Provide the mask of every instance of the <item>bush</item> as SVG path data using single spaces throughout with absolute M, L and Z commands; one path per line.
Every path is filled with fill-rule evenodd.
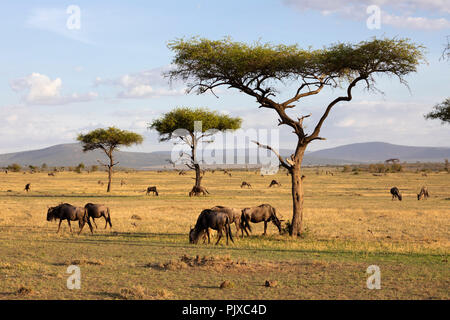
M 385 165 L 380 163 L 381 164 L 370 164 L 369 167 L 369 172 L 374 173 L 384 173 L 388 170 L 387 169 Z
M 17 164 L 18 163 L 14 163 L 10 165 L 6 168 L 9 171 L 16 172 L 20 172 L 22 169 L 21 165 Z
M 98 171 L 99 167 L 98 165 L 92 165 L 90 169 L 91 172 L 95 172 Z
M 393 163 L 389 169 L 390 172 L 402 172 L 403 170 L 403 169 L 402 165 L 395 163 L 394 164 Z
M 351 171 L 351 167 L 348 165 L 344 165 L 342 172 L 350 172 Z

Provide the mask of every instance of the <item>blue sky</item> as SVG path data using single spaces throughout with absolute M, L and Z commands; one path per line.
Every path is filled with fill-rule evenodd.
M 270 128 L 278 122 L 273 111 L 258 109 L 255 101 L 233 90 L 221 89 L 218 99 L 210 94 L 200 96 L 184 94 L 182 82 L 170 87 L 159 74 L 171 64 L 172 53 L 167 47 L 167 42 L 176 38 L 198 36 L 215 39 L 231 36 L 234 40 L 246 42 L 257 41 L 290 44 L 318 48 L 337 42 L 357 42 L 375 37 L 406 37 L 427 47 L 428 64 L 420 67 L 418 73 L 408 77 L 410 91 L 393 79 L 378 78 L 378 86 L 385 95 L 356 90 L 352 102 L 339 105 L 333 110 L 322 131 L 327 140 L 311 143 L 309 151 L 355 142 L 380 141 L 410 145 L 450 146 L 450 127 L 437 121 L 427 121 L 422 118 L 434 105 L 450 95 L 450 62 L 439 60 L 447 37 L 450 33 L 450 0 L 348 1 L 277 0 L 216 1 L 203 0 L 198 1 L 2 1 L 0 13 L 0 36 L 2 43 L 0 54 L 0 153 L 40 148 L 60 143 L 73 143 L 77 133 L 112 125 L 141 133 L 146 137 L 144 145 L 130 149 L 137 151 L 151 151 L 170 147 L 159 143 L 156 134 L 146 129 L 146 124 L 156 117 L 176 106 L 205 106 L 244 118 L 243 128 Z M 329 90 L 299 104 L 295 111 L 298 115 L 312 112 L 312 116 L 305 126 L 312 127 L 328 101 L 339 94 L 339 90 Z M 372 4 L 378 5 L 381 11 L 381 29 L 371 29 L 366 27 L 366 7 Z M 71 30 L 65 24 L 70 15 L 66 11 L 71 4 L 80 7 L 80 30 Z M 280 147 L 287 148 L 293 145 L 294 138 L 286 127 L 280 132 Z M 293 88 L 285 88 L 283 95 L 288 95 Z

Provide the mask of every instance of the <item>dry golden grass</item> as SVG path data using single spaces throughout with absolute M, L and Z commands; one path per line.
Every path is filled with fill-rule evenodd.
M 187 194 L 193 183 L 193 172 L 180 177 L 176 172 L 157 172 L 115 173 L 112 191 L 109 195 L 98 181 L 106 181 L 106 173 L 59 173 L 52 177 L 46 174 L 0 173 L 0 278 L 0 298 L 79 299 L 125 299 L 254 298 L 290 299 L 309 298 L 449 298 L 449 275 L 448 271 L 450 195 L 450 175 L 445 173 L 429 173 L 427 177 L 414 173 L 399 173 L 378 177 L 368 173 L 353 174 L 334 171 L 334 175 L 316 174 L 317 169 L 305 169 L 305 238 L 295 239 L 278 235 L 274 226 L 269 224 L 267 237 L 262 237 L 262 224 L 256 225 L 252 236 L 244 239 L 235 237 L 235 243 L 226 248 L 224 239 L 220 245 L 188 245 L 188 232 L 202 209 L 222 205 L 240 208 L 268 203 L 275 207 L 280 218 L 291 219 L 290 180 L 284 173 L 263 177 L 253 172 L 233 171 L 232 178 L 219 171 L 206 173 L 203 183 L 211 195 L 189 198 Z M 86 227 L 80 236 L 75 235 L 79 225 L 73 222 L 74 235 L 70 234 L 67 223 L 63 222 L 60 233 L 56 235 L 57 223 L 46 221 L 47 206 L 53 206 L 61 202 L 82 206 L 87 202 L 102 203 L 110 207 L 113 228 L 104 230 L 105 220 L 97 219 L 98 228 L 92 236 Z M 380 265 L 383 273 L 383 289 L 376 292 L 365 288 L 365 270 L 370 263 Z M 83 277 L 82 289 L 74 291 L 65 288 L 67 264 L 81 265 Z M 392 201 L 388 190 L 395 185 L 403 192 L 404 201 Z M 427 200 L 417 201 L 416 194 L 424 184 L 428 187 L 431 197 Z M 203 267 L 180 259 L 185 255 L 192 258 L 206 256 Z M 225 279 L 236 283 L 235 287 L 225 291 L 215 290 Z M 228 267 L 224 259 L 235 264 L 240 261 L 247 263 L 244 274 L 240 268 Z M 146 196 L 144 189 L 157 185 L 160 196 Z M 268 291 L 263 285 L 268 278 L 280 284 Z M 269 182 L 275 177 L 283 186 L 268 189 Z M 19 285 L 32 290 L 25 295 L 16 295 Z M 240 188 L 242 181 L 250 182 L 252 189 Z M 26 183 L 31 183 L 31 192 L 22 191 Z M 207 257 L 216 257 L 216 265 Z M 126 180 L 126 185 L 120 186 L 120 180 Z M 409 283 L 413 278 L 416 285 Z M 132 287 L 139 284 L 141 289 Z

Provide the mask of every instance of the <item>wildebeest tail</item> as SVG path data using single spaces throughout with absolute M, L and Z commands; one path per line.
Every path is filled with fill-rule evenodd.
M 226 220 L 226 225 L 227 231 L 232 242 L 234 242 L 232 235 L 230 224 L 230 219 L 227 215 Z
M 109 224 L 112 229 L 112 225 L 110 215 L 110 210 L 111 209 L 107 208 L 107 221 Z

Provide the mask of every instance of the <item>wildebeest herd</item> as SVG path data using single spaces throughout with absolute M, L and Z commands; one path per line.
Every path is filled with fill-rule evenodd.
M 103 205 L 99 204 L 95 204 L 89 203 L 82 207 L 77 207 L 67 203 L 62 203 L 57 206 L 48 208 L 47 217 L 47 221 L 51 221 L 59 219 L 59 223 L 57 233 L 59 232 L 61 224 L 63 220 L 67 220 L 69 227 L 71 232 L 73 232 L 71 225 L 71 221 L 78 221 L 79 226 L 79 230 L 78 234 L 80 234 L 85 224 L 87 223 L 90 229 L 91 233 L 93 233 L 93 229 L 92 225 L 90 221 L 91 217 L 96 228 L 95 218 L 99 218 L 104 217 L 105 221 L 105 228 L 106 230 L 108 223 L 112 229 L 112 226 L 109 208 Z
M 268 204 L 262 204 L 258 206 L 241 209 L 232 208 L 221 206 L 216 206 L 209 209 L 204 209 L 200 214 L 194 227 L 190 229 L 189 236 L 190 243 L 196 244 L 202 236 L 205 242 L 205 236 L 210 244 L 210 229 L 216 230 L 218 234 L 217 246 L 225 231 L 227 244 L 229 239 L 234 242 L 230 226 L 233 222 L 236 227 L 236 232 L 241 231 L 241 236 L 244 237 L 244 231 L 249 237 L 249 231 L 252 231 L 250 224 L 250 222 L 255 223 L 264 222 L 264 231 L 263 235 L 266 235 L 268 221 L 271 222 L 277 227 L 279 232 L 282 233 L 281 222 L 282 220 L 278 219 L 275 208 Z

